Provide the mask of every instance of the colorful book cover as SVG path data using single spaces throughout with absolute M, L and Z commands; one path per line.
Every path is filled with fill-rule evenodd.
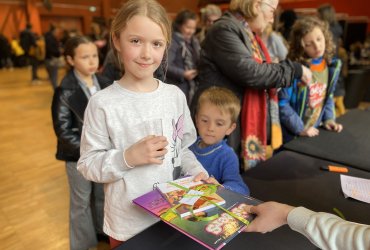
M 191 238 L 209 249 L 218 250 L 224 246 L 244 229 L 251 220 L 255 217 L 247 212 L 246 205 L 256 205 L 261 203 L 259 200 L 236 193 L 226 189 L 221 186 L 217 186 L 217 194 L 224 199 L 225 203 L 223 204 L 184 218 L 177 214 L 159 190 L 155 190 L 137 198 L 133 202 L 168 224 Z
M 154 190 L 133 200 L 133 202 L 146 210 L 155 216 L 158 217 L 165 212 L 171 207 L 170 203 L 165 199 L 157 189 Z
M 217 205 L 221 205 L 225 203 L 225 200 L 217 194 L 216 190 L 211 190 L 216 188 L 216 186 L 211 187 L 210 185 L 206 185 L 201 181 L 194 182 L 193 179 L 195 177 L 186 177 L 181 179 L 175 180 L 171 182 L 158 184 L 157 187 L 162 194 L 167 200 L 175 210 L 177 214 L 183 218 L 189 216 L 193 213 L 194 214 L 207 210 L 216 206 Z M 202 199 L 201 197 L 206 194 L 207 199 Z

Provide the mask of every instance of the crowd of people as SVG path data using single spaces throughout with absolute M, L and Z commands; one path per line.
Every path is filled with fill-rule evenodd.
M 229 9 L 223 12 L 217 5 L 210 4 L 201 9 L 200 28 L 197 13 L 187 9 L 179 12 L 171 23 L 164 8 L 154 0 L 128 0 L 117 12 L 111 24 L 111 34 L 95 31 L 92 36 L 68 35 L 61 39 L 59 27 L 53 26 L 41 37 L 37 37 L 29 24 L 18 38 L 9 43 L 1 35 L 1 48 L 12 52 L 2 52 L 1 65 L 6 68 L 16 64 L 32 66 L 31 81 L 38 81 L 37 69 L 39 62 L 43 61 L 53 88 L 52 115 L 57 144 L 56 158 L 65 162 L 70 190 L 70 249 L 75 250 L 94 248 L 100 239 L 108 237 L 112 249 L 154 223 L 155 219 L 134 206 L 131 200 L 151 190 L 156 183 L 169 181 L 192 174 L 198 180 L 221 184 L 226 188 L 248 196 L 251 192 L 239 173 L 247 171 L 280 151 L 282 144 L 301 136 L 319 136 L 319 127 L 339 133 L 344 127 L 336 121 L 335 104 L 343 115 L 343 84 L 345 75 L 341 69 L 346 65 L 340 45 L 341 29 L 333 17 L 334 9 L 331 5 L 320 6 L 317 16 L 297 16 L 293 10 L 285 11 L 276 19 L 279 0 L 230 0 Z M 317 224 L 310 219 L 314 212 L 275 203 L 267 203 L 249 209 L 258 216 L 247 230 L 265 232 L 287 223 L 293 228 L 295 218 L 302 213 L 308 218 L 304 223 Z M 356 244 L 369 246 L 369 227 L 365 227 Z M 146 134 L 146 125 L 160 122 L 162 131 L 157 134 Z M 300 230 L 321 248 L 328 240 Z M 58 70 L 64 62 L 68 69 L 62 81 L 58 84 Z M 275 226 L 268 226 L 270 216 L 277 211 Z M 274 19 L 280 20 L 279 25 L 274 25 Z
M 12 70 L 15 68 L 30 67 L 31 69 L 31 75 L 30 80 L 32 84 L 40 84 L 42 80 L 49 80 L 54 91 L 59 84 L 58 79 L 58 69 L 66 67 L 66 63 L 63 54 L 66 42 L 69 38 L 77 35 L 81 35 L 81 32 L 73 29 L 71 30 L 65 30 L 52 23 L 51 22 L 49 29 L 44 34 L 39 34 L 33 31 L 32 24 L 28 23 L 23 31 L 21 31 L 18 36 L 15 36 L 10 40 L 2 34 L 0 34 L 0 68 Z M 109 46 L 108 41 L 108 34 L 104 25 L 93 23 L 91 29 L 91 33 L 86 35 L 97 45 L 98 49 L 100 66 L 104 60 Z M 44 66 L 47 73 L 47 79 L 42 79 L 39 75 L 38 71 L 40 66 Z M 96 31 L 96 25 L 103 27 L 102 30 Z

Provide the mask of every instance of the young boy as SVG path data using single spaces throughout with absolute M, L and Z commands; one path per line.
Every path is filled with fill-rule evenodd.
M 228 189 L 245 195 L 249 195 L 249 189 L 243 181 L 239 173 L 239 161 L 237 156 L 232 148 L 228 146 L 224 137 L 232 133 L 236 126 L 237 119 L 241 108 L 239 99 L 228 89 L 217 87 L 211 87 L 202 93 L 198 100 L 195 118 L 196 126 L 198 130 L 199 136 L 197 140 L 189 149 L 194 153 L 198 160 L 208 172 L 210 176 L 212 175 L 218 182 Z

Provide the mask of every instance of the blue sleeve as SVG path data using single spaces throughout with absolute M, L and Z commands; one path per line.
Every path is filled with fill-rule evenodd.
M 333 98 L 333 93 L 330 93 L 325 104 L 323 108 L 323 112 L 322 121 L 324 122 L 330 120 L 335 120 L 335 106 Z
M 290 100 L 293 94 L 293 87 L 291 86 L 292 87 L 283 88 L 279 91 L 278 95 L 279 99 L 279 113 L 281 125 L 285 128 L 290 132 L 298 136 L 300 132 L 304 130 L 304 124 L 302 120 L 297 113 L 290 104 Z
M 245 183 L 244 182 L 239 172 L 239 162 L 238 158 L 231 148 L 230 152 L 223 157 L 222 156 L 223 161 L 221 165 L 222 176 L 220 182 L 226 189 L 245 195 L 249 195 L 250 193 L 249 189 Z

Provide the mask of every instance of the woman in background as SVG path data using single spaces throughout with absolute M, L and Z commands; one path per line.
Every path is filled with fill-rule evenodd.
M 189 104 L 196 89 L 196 78 L 198 74 L 197 66 L 199 59 L 200 47 L 198 39 L 194 35 L 196 30 L 197 22 L 197 15 L 193 12 L 189 10 L 183 10 L 177 14 L 173 22 L 173 26 L 172 41 L 168 53 L 168 69 L 166 77 L 166 81 L 179 87 L 183 91 L 186 97 Z
M 229 88 L 243 101 L 241 119 L 242 123 L 244 168 L 247 169 L 256 165 L 261 161 L 266 159 L 266 148 L 278 148 L 283 140 L 278 119 L 277 88 L 289 86 L 295 77 L 310 83 L 311 72 L 300 64 L 287 60 L 277 64 L 270 63 L 270 58 L 266 48 L 258 36 L 268 25 L 273 23 L 275 11 L 279 0 L 231 0 L 228 11 L 216 22 L 207 33 L 206 37 L 202 44 L 202 50 L 200 62 L 199 89 L 196 96 L 200 95 L 203 90 L 214 85 Z M 240 121 L 238 126 L 228 138 L 228 143 L 239 154 L 241 143 L 241 134 Z
M 200 30 L 197 34 L 197 38 L 201 43 L 204 39 L 208 30 L 214 23 L 217 20 L 221 17 L 222 13 L 221 9 L 216 5 L 214 4 L 209 4 L 200 10 L 201 16 L 201 24 L 202 26 Z

